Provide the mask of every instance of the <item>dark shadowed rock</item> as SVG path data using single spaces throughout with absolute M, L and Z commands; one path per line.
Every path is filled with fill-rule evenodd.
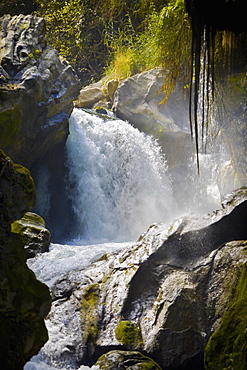
M 48 287 L 37 280 L 34 274 L 26 265 L 26 253 L 24 249 L 24 242 L 20 235 L 11 232 L 11 223 L 25 214 L 33 205 L 35 198 L 35 194 L 33 181 L 28 170 L 20 165 L 15 165 L 0 149 L 0 260 L 0 349 L 1 369 L 12 370 L 22 370 L 24 365 L 33 355 L 37 354 L 40 349 L 48 339 L 48 335 L 44 322 L 44 318 L 49 312 L 51 301 Z
M 102 370 L 115 370 L 123 368 L 128 370 L 161 370 L 160 366 L 148 357 L 138 352 L 124 351 L 114 350 L 116 351 L 111 351 L 100 357 L 96 364 Z

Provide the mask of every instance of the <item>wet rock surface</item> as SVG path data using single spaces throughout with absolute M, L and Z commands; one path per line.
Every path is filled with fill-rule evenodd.
M 70 272 L 66 278 L 54 285 L 53 290 L 54 304 L 48 320 L 59 325 L 65 336 L 69 335 L 73 344 L 73 351 L 65 353 L 68 359 L 76 359 L 77 363 L 92 366 L 102 354 L 115 350 L 136 351 L 143 353 L 155 360 L 162 369 L 203 369 L 203 357 L 204 349 L 210 336 L 219 326 L 223 316 L 231 303 L 239 277 L 247 262 L 246 245 L 247 233 L 246 229 L 247 189 L 243 188 L 228 196 L 222 203 L 222 209 L 200 219 L 196 217 L 180 218 L 169 225 L 157 224 L 152 226 L 131 248 L 127 248 L 117 254 L 109 254 L 83 271 Z M 65 312 L 69 313 L 69 320 L 65 320 Z M 71 337 L 72 332 L 76 334 Z

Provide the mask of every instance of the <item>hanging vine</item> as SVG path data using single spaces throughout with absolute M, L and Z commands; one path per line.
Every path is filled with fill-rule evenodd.
M 245 17 L 243 17 L 244 10 L 246 6 L 245 0 L 218 0 L 217 3 L 213 0 L 185 0 L 186 8 L 190 18 L 192 34 L 191 59 L 190 101 L 190 116 L 191 134 L 195 141 L 197 160 L 198 174 L 199 172 L 199 155 L 200 147 L 205 149 L 210 115 L 210 108 L 215 98 L 215 88 L 217 76 L 228 74 L 232 67 L 233 51 L 237 49 L 235 46 L 243 38 L 241 34 L 247 30 L 247 25 Z M 199 144 L 200 136 L 202 141 L 200 146 Z M 247 59 L 246 55 L 240 57 Z M 199 120 L 201 123 L 199 133 Z M 242 47 L 240 50 L 246 49 Z

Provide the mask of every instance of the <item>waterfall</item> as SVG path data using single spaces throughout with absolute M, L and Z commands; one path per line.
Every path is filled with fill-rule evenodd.
M 177 211 L 177 204 L 173 195 L 171 180 L 169 175 L 165 158 L 156 140 L 134 128 L 129 123 L 113 118 L 103 118 L 75 108 L 70 119 L 70 133 L 67 143 L 67 190 L 70 195 L 73 207 L 77 220 L 75 225 L 71 225 L 74 231 L 75 238 L 65 245 L 51 244 L 50 251 L 27 261 L 28 265 L 35 273 L 38 279 L 45 283 L 52 289 L 55 282 L 64 278 L 66 274 L 72 270 L 82 270 L 105 253 L 116 252 L 132 244 L 151 224 L 161 222 L 165 223 L 173 219 Z M 35 370 L 78 369 L 77 363 L 66 362 L 66 355 L 69 346 L 73 346 L 73 333 L 68 333 L 53 317 L 45 322 L 49 332 L 49 339 L 38 355 L 25 365 L 25 370 Z M 90 369 L 86 366 L 81 366 L 79 370 Z
M 176 205 L 165 159 L 157 142 L 150 136 L 145 135 L 126 122 L 116 119 L 104 119 L 75 108 L 70 121 L 70 133 L 67 143 L 67 150 L 69 174 L 68 179 L 68 190 L 72 199 L 73 206 L 78 222 L 76 229 L 77 237 L 91 242 L 124 241 L 134 240 L 154 222 L 165 222 L 173 218 Z
M 200 155 L 201 175 L 197 176 L 195 159 L 191 158 L 186 170 L 177 171 L 175 176 L 169 173 L 165 157 L 156 141 L 152 136 L 142 133 L 128 123 L 113 117 L 101 117 L 79 109 L 74 109 L 70 121 L 70 133 L 67 143 L 67 188 L 76 218 L 71 225 L 74 235 L 73 240 L 68 240 L 66 244 L 51 244 L 50 251 L 39 255 L 35 258 L 28 260 L 28 265 L 35 273 L 38 279 L 44 282 L 52 289 L 55 283 L 62 281 L 71 270 L 81 271 L 106 253 L 117 252 L 126 247 L 131 248 L 132 244 L 152 223 L 167 223 L 182 213 L 195 212 L 205 213 L 216 209 L 220 203 L 220 191 L 216 181 L 219 175 L 219 170 L 227 159 L 226 152 L 215 155 L 216 151 L 206 155 Z M 90 369 L 86 366 L 79 367 L 69 354 L 69 348 L 73 348 L 74 335 L 62 323 L 67 321 L 66 312 L 59 323 L 52 313 L 46 322 L 50 339 L 36 356 L 25 366 L 25 370 L 83 370 Z M 42 190 L 47 188 L 48 175 L 44 168 L 41 185 Z M 45 193 L 45 199 L 49 200 L 49 196 Z M 175 147 L 173 155 L 177 155 Z

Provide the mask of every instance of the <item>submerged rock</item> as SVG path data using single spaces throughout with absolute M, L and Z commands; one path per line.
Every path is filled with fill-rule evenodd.
M 0 147 L 15 161 L 29 168 L 34 161 L 43 157 L 49 149 L 66 139 L 68 132 L 68 119 L 73 108 L 73 101 L 79 93 L 79 82 L 72 68 L 66 61 L 59 57 L 57 52 L 48 46 L 45 37 L 45 19 L 32 15 L 20 15 L 14 16 L 6 15 L 0 18 L 0 139 Z
M 247 258 L 247 246 L 245 241 L 247 237 L 246 223 L 247 209 L 247 187 L 228 195 L 222 204 L 222 209 L 200 219 L 192 216 L 179 219 L 168 225 L 158 224 L 153 226 L 130 248 L 126 248 L 118 254 L 107 255 L 83 271 L 75 271 L 70 273 L 53 287 L 53 296 L 56 301 L 48 319 L 60 326 L 65 336 L 71 336 L 73 330 L 73 351 L 67 354 L 69 361 L 73 358 L 80 364 L 93 365 L 102 354 L 114 350 L 137 351 L 153 358 L 163 369 L 178 369 L 193 368 L 199 370 L 204 369 L 203 360 L 204 350 L 208 340 L 212 334 L 223 322 L 222 318 L 231 304 L 233 296 L 237 294 L 236 289 L 239 278 L 246 268 Z M 69 315 L 65 321 L 63 315 L 66 311 Z
M 49 312 L 51 301 L 48 287 L 36 279 L 34 273 L 26 266 L 26 253 L 24 249 L 24 242 L 20 235 L 11 232 L 11 223 L 22 216 L 32 207 L 35 200 L 35 194 L 33 181 L 28 170 L 19 165 L 15 165 L 0 149 L 0 252 L 0 350 L 1 368 L 11 370 L 21 370 L 26 362 L 37 353 L 47 340 L 48 336 L 44 322 L 44 318 Z

